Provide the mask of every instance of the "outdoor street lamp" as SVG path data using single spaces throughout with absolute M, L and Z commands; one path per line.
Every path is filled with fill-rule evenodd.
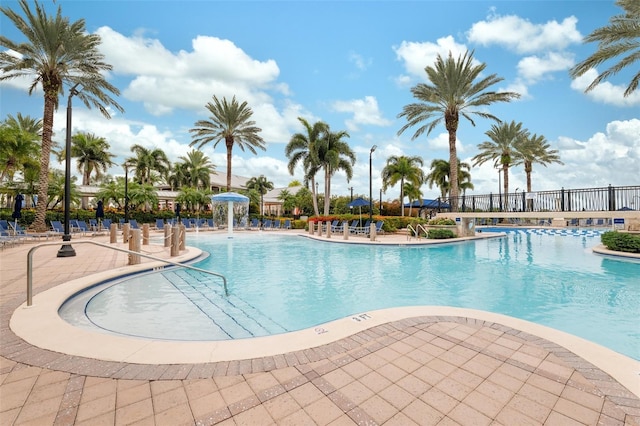
M 382 189 L 380 189 L 380 196 L 379 201 L 380 199 L 379 207 L 381 214 L 382 212 Z
M 375 150 L 376 150 L 377 146 L 375 145 L 373 146 L 372 146 L 370 150 L 369 167 L 369 174 L 370 198 L 370 203 L 369 220 L 371 221 L 373 220 L 372 207 L 373 209 L 372 190 L 372 155 Z
M 501 178 L 502 168 L 497 168 L 498 172 L 499 182 L 499 211 L 503 211 L 502 206 L 502 197 Z
M 124 191 L 125 199 L 124 204 L 125 202 L 124 209 L 124 223 L 128 223 L 129 222 L 128 211 L 129 204 L 128 191 L 128 173 L 129 163 L 125 162 L 123 165 L 125 172 L 125 176 Z
M 72 257 L 77 255 L 70 243 L 71 238 L 70 229 L 70 213 L 71 183 L 71 137 L 72 115 L 72 97 L 79 93 L 76 89 L 80 83 L 76 83 L 70 90 L 68 98 L 66 125 L 65 159 L 65 177 L 64 200 L 64 233 L 62 238 L 63 244 L 59 250 L 58 249 L 57 257 Z
M 353 191 L 354 187 L 353 186 L 348 188 L 350 191 L 350 200 L 352 203 L 353 199 Z

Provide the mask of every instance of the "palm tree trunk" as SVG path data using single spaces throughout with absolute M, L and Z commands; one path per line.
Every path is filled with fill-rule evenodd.
M 451 212 L 458 212 L 458 166 L 456 142 L 457 116 L 456 121 L 455 128 L 449 130 L 449 150 L 450 154 L 449 161 L 450 168 L 449 177 L 449 189 Z
M 51 142 L 53 131 L 53 117 L 58 93 L 57 89 L 45 92 L 44 101 L 43 128 L 40 163 L 40 173 L 38 181 L 38 198 L 36 206 L 36 210 L 35 219 L 32 225 L 33 229 L 38 232 L 43 232 L 47 231 L 47 226 L 45 220 L 48 201 L 49 165 L 51 149 Z
M 227 192 L 231 192 L 231 176 L 232 176 L 231 172 L 232 154 L 233 142 L 233 138 L 228 136 L 225 140 L 227 149 Z
M 325 185 L 324 206 L 324 215 L 328 215 L 329 214 L 330 204 L 330 170 L 325 171 Z
M 401 212 L 401 216 L 404 217 L 404 191 L 403 193 L 404 187 L 404 178 L 401 178 L 401 189 L 400 194 Z
M 313 200 L 314 214 L 315 216 L 319 216 L 319 212 L 317 194 L 315 180 L 315 176 L 312 176 L 311 181 L 312 192 L 313 196 Z
M 505 210 L 509 211 L 509 197 L 508 193 L 509 183 L 508 169 L 509 169 L 508 165 L 504 164 L 503 167 L 503 182 L 504 198 L 504 202 Z

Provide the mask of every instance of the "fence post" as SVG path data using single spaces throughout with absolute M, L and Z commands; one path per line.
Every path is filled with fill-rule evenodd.
M 322 221 L 318 220 L 317 223 L 318 226 L 317 233 L 318 236 L 321 236 L 322 232 Z
M 170 253 L 171 257 L 174 257 L 179 255 L 180 233 L 180 228 L 179 226 L 175 226 L 171 229 L 172 233 L 171 244 L 171 249 Z
M 370 226 L 370 230 L 369 234 L 370 238 L 370 241 L 375 241 L 376 239 L 376 227 L 375 223 L 371 223 Z
M 129 240 L 129 250 L 136 252 L 140 252 L 141 248 L 140 241 L 141 243 L 141 229 L 135 229 L 131 231 L 131 237 Z M 141 256 L 129 253 L 129 265 L 135 265 L 141 263 Z
M 129 241 L 130 237 L 130 224 L 128 223 L 124 223 L 122 226 L 123 239 L 123 243 L 125 243 L 125 244 Z
M 343 238 L 344 240 L 348 240 L 349 234 L 349 223 L 347 222 L 348 223 L 343 223 Z
M 489 195 L 489 211 L 492 212 L 493 212 L 493 195 L 491 192 Z
M 608 190 L 608 203 L 609 211 L 613 211 L 616 209 L 615 204 L 615 189 L 609 183 Z
M 327 238 L 331 238 L 331 221 L 326 221 L 326 236 Z
M 171 245 L 171 231 L 172 227 L 171 224 L 167 223 L 164 227 L 164 247 L 170 247 Z
M 180 230 L 179 235 L 180 235 L 179 250 L 185 250 L 186 246 L 186 228 L 184 224 L 181 224 L 179 227 Z
M 149 224 L 145 223 L 142 227 L 142 245 L 149 245 Z
M 117 224 L 113 223 L 110 226 L 110 243 L 113 244 L 113 243 L 117 243 Z
M 560 210 L 564 212 L 565 210 L 565 191 L 563 186 L 561 189 L 561 194 L 560 201 L 561 203 Z

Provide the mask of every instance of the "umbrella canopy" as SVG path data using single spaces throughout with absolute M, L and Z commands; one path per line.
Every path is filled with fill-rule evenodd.
M 366 200 L 361 197 L 359 197 L 350 202 L 348 206 L 351 207 L 357 207 L 368 206 L 370 205 L 370 201 Z
M 14 209 L 12 214 L 12 218 L 17 219 L 21 218 L 21 214 L 22 202 L 24 198 L 21 194 L 17 194 L 15 200 Z
M 96 218 L 99 219 L 104 218 L 104 213 L 103 202 L 101 199 L 97 204 L 96 214 Z
M 418 200 L 411 203 L 406 203 L 404 207 L 425 208 L 441 208 L 446 209 L 451 208 L 449 204 L 444 202 L 440 202 L 436 199 L 437 200 L 422 199 L 424 200 Z
M 227 193 L 222 193 L 211 196 L 211 200 L 221 202 L 229 201 L 236 202 L 249 202 L 249 198 L 241 194 L 233 192 L 225 192 Z

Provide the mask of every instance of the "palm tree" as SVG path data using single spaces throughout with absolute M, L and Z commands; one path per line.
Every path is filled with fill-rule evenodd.
M 263 174 L 258 177 L 252 177 L 247 181 L 246 186 L 248 189 L 252 189 L 256 191 L 260 194 L 260 215 L 263 216 L 264 212 L 263 213 L 264 206 L 263 197 L 268 191 L 274 188 L 273 182 L 267 180 L 267 179 Z
M 626 13 L 609 18 L 609 25 L 595 30 L 584 39 L 585 42 L 598 42 L 598 49 L 588 58 L 574 66 L 570 71 L 570 75 L 574 79 L 581 76 L 590 70 L 605 62 L 625 55 L 615 64 L 597 76 L 584 92 L 589 92 L 606 79 L 616 74 L 624 68 L 631 67 L 640 60 L 640 3 L 636 0 L 617 0 L 616 5 L 620 6 Z M 633 77 L 624 93 L 624 97 L 630 96 L 637 88 L 640 81 L 640 70 Z
M 198 189 L 203 188 L 210 188 L 210 173 L 215 170 L 215 166 L 211 163 L 209 158 L 201 151 L 197 150 L 192 150 L 187 153 L 186 157 L 181 155 L 179 158 L 183 163 L 185 165 L 186 177 L 188 184 Z
M 146 211 L 148 210 L 149 206 L 157 206 L 158 202 L 157 192 L 155 188 L 151 184 L 147 183 L 142 183 L 134 182 L 129 184 L 128 193 L 128 198 L 136 207 L 143 206 L 143 210 Z
M 154 175 L 154 171 L 162 177 L 166 177 L 168 174 L 171 167 L 170 163 L 164 151 L 158 148 L 148 149 L 135 143 L 131 148 L 131 151 L 137 156 L 127 159 L 127 163 L 131 166 L 135 168 L 135 178 L 138 183 L 143 184 L 152 184 L 156 178 Z
M 189 181 L 189 174 L 188 165 L 183 162 L 178 162 L 173 165 L 172 171 L 167 178 L 167 182 L 170 186 L 173 191 L 179 188 L 184 185 L 188 185 Z
M 506 102 L 520 97 L 518 93 L 489 91 L 488 88 L 504 80 L 493 74 L 474 82 L 485 70 L 487 64 L 473 65 L 473 52 L 467 52 L 455 60 L 450 52 L 446 61 L 438 54 L 434 66 L 428 66 L 424 69 L 431 84 L 419 83 L 411 89 L 412 95 L 421 102 L 406 105 L 398 116 L 407 118 L 407 123 L 399 130 L 398 136 L 410 127 L 420 125 L 412 137 L 413 141 L 426 131 L 428 135 L 436 126 L 444 121 L 445 127 L 449 136 L 450 194 L 452 211 L 458 211 L 458 179 L 456 163 L 457 159 L 456 138 L 460 115 L 476 126 L 470 115 L 474 115 L 500 122 L 498 118 L 487 112 L 484 107 L 497 102 Z M 419 125 L 426 120 L 427 124 Z M 472 108 L 481 108 L 476 110 Z
M 419 185 L 415 185 L 410 182 L 405 182 L 403 188 L 404 195 L 409 199 L 410 207 L 409 216 L 412 216 L 412 205 L 414 201 L 422 199 L 422 192 Z
M 15 42 L 0 34 L 0 46 L 5 48 L 0 54 L 0 81 L 21 77 L 33 78 L 29 91 L 31 95 L 40 83 L 44 94 L 44 107 L 37 208 L 33 228 L 38 231 L 47 231 L 47 226 L 45 222 L 49 177 L 49 165 L 52 142 L 54 110 L 58 107 L 60 94 L 64 94 L 64 84 L 69 86 L 69 101 L 75 94 L 87 108 L 96 107 L 105 117 L 110 118 L 109 105 L 122 113 L 123 109 L 109 94 L 119 95 L 119 90 L 104 78 L 113 67 L 104 62 L 104 56 L 99 49 L 101 39 L 99 35 L 87 32 L 83 19 L 73 22 L 62 16 L 60 5 L 55 16 L 48 16 L 42 5 L 35 0 L 35 14 L 30 8 L 28 0 L 18 0 L 24 17 L 9 8 L 0 7 L 0 9 L 23 35 L 26 41 Z
M 77 158 L 77 163 L 78 171 L 82 173 L 82 185 L 90 185 L 91 175 L 95 172 L 96 178 L 100 178 L 103 172 L 106 173 L 109 167 L 116 164 L 111 159 L 116 156 L 108 152 L 110 145 L 104 138 L 98 137 L 92 133 L 81 132 L 72 137 L 71 153 L 71 157 Z M 88 203 L 88 197 L 82 197 L 82 208 L 86 210 Z
M 429 186 L 430 190 L 434 185 L 440 189 L 441 197 L 445 199 L 449 190 L 449 177 L 450 169 L 449 162 L 445 160 L 441 159 L 435 159 L 431 162 L 430 169 L 430 173 L 426 177 L 426 182 Z
M 106 183 L 102 185 L 96 194 L 96 198 L 103 201 L 107 204 L 111 201 L 115 202 L 118 208 L 122 208 L 125 195 L 124 192 L 124 178 L 119 178 Z
M 325 186 L 324 199 L 324 214 L 328 216 L 330 207 L 331 181 L 331 177 L 338 171 L 343 170 L 347 177 L 347 182 L 349 182 L 353 175 L 353 171 L 352 166 L 355 164 L 356 158 L 355 154 L 347 143 L 342 139 L 350 135 L 345 131 L 332 132 L 328 126 L 319 140 L 315 144 L 314 149 L 311 153 L 313 163 L 324 170 L 324 182 Z
M 40 148 L 37 142 L 41 137 L 42 129 L 42 120 L 37 120 L 27 116 L 22 116 L 19 112 L 16 118 L 11 115 L 0 125 L 0 182 L 4 181 L 6 176 L 11 182 L 15 173 L 22 171 L 26 168 L 32 168 L 38 166 L 37 156 Z
M 220 141 L 224 141 L 227 151 L 227 191 L 231 191 L 231 181 L 232 151 L 235 144 L 243 151 L 247 149 L 255 155 L 257 153 L 255 148 L 266 150 L 263 138 L 258 134 L 262 130 L 255 126 L 255 122 L 251 120 L 253 112 L 246 102 L 239 104 L 234 95 L 230 103 L 225 97 L 221 102 L 214 94 L 213 102 L 209 102 L 206 107 L 211 114 L 208 120 L 200 120 L 195 123 L 195 127 L 189 130 L 194 136 L 190 146 L 198 145 L 198 149 L 207 144 L 212 143 L 214 150 Z
M 385 193 L 389 186 L 393 186 L 400 181 L 400 193 L 401 215 L 404 216 L 404 197 L 405 181 L 411 183 L 419 188 L 424 181 L 424 173 L 421 168 L 423 165 L 423 159 L 418 156 L 406 157 L 408 156 L 392 156 L 387 159 L 386 165 L 382 171 L 382 188 Z
M 518 152 L 524 166 L 526 177 L 527 192 L 532 192 L 531 176 L 533 164 L 536 163 L 546 166 L 552 163 L 565 164 L 560 160 L 559 151 L 550 149 L 550 145 L 543 135 L 534 134 L 534 135 L 524 138 L 516 144 L 515 148 Z
M 297 117 L 305 129 L 307 133 L 297 133 L 293 135 L 285 148 L 285 154 L 289 160 L 288 167 L 289 173 L 293 176 L 296 167 L 300 162 L 303 166 L 305 174 L 305 183 L 308 187 L 309 181 L 313 197 L 313 206 L 315 215 L 319 216 L 315 181 L 315 177 L 320 168 L 318 164 L 314 162 L 315 158 L 312 154 L 319 140 L 328 129 L 328 125 L 321 121 L 315 123 L 311 125 L 303 117 Z
M 503 175 L 503 185 L 505 200 L 505 205 L 508 205 L 509 168 L 523 161 L 520 153 L 517 149 L 518 144 L 525 140 L 529 135 L 528 131 L 522 128 L 522 123 L 517 123 L 512 121 L 509 123 L 503 123 L 499 125 L 492 125 L 490 130 L 484 133 L 492 140 L 483 142 L 477 146 L 480 153 L 472 158 L 474 166 L 483 164 L 490 160 L 494 161 L 494 168 L 501 167 Z

